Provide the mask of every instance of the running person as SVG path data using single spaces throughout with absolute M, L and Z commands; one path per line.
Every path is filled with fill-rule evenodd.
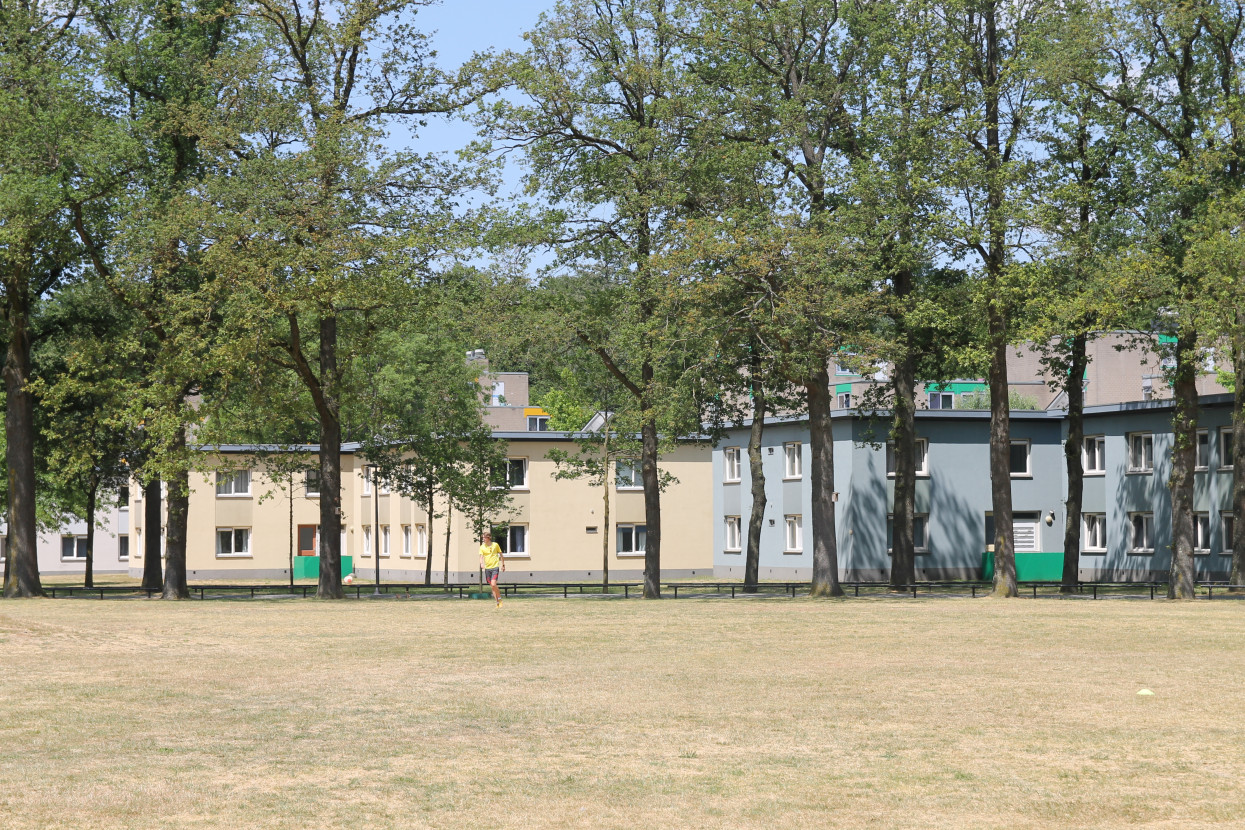
M 505 572 L 504 556 L 500 546 L 492 540 L 491 533 L 485 532 L 482 536 L 482 542 L 479 550 L 481 566 L 484 570 L 485 579 L 490 585 L 493 597 L 498 608 L 502 603 L 498 584 L 499 572 Z

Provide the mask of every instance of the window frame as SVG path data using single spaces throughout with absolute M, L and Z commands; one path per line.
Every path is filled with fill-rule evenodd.
M 1026 438 L 1020 439 L 1014 438 L 1010 440 L 1009 451 L 1009 478 L 1014 479 L 1030 479 L 1033 477 L 1031 460 L 1031 440 Z M 1025 468 L 1023 472 L 1017 472 L 1011 469 L 1012 459 L 1011 452 L 1017 445 L 1023 445 L 1025 449 L 1024 454 L 1025 464 Z
M 371 558 L 373 555 L 373 548 L 374 546 L 372 537 L 373 529 L 371 525 L 366 524 L 361 526 L 362 536 L 362 545 L 360 558 Z
M 784 481 L 800 480 L 803 478 L 802 471 L 802 454 L 803 446 L 802 442 L 783 442 L 784 462 Z
M 802 514 L 785 514 L 784 519 L 784 554 L 804 554 L 804 542 L 802 528 Z M 795 546 L 791 546 L 794 538 Z
M 310 499 L 319 498 L 321 494 L 320 485 L 320 470 L 316 468 L 308 468 L 303 471 L 303 481 L 304 497 Z
M 913 535 L 914 547 L 914 554 L 919 555 L 928 554 L 930 550 L 929 545 L 929 513 L 914 513 L 914 531 Z M 894 514 L 890 512 L 887 516 L 887 556 L 893 555 L 893 540 Z M 918 545 L 916 526 L 917 521 L 921 522 L 921 539 Z
M 641 459 L 619 459 L 614 460 L 614 483 L 616 491 L 632 491 L 643 490 L 643 485 L 641 465 Z M 623 479 L 621 472 L 624 468 L 629 470 L 631 474 L 629 478 L 630 483 L 621 483 Z
M 919 478 L 929 478 L 928 455 L 928 446 L 929 442 L 927 438 L 915 438 L 916 451 L 919 463 L 914 475 Z M 896 474 L 895 469 L 894 441 L 888 441 L 885 448 L 886 458 L 886 478 L 894 478 Z
M 723 448 L 723 483 L 728 484 L 736 484 L 741 482 L 742 478 L 742 470 L 740 446 L 729 446 Z
M 1084 476 L 1106 476 L 1105 453 L 1106 438 L 1105 434 L 1085 435 L 1082 441 L 1082 472 Z M 1090 467 L 1090 453 L 1088 448 L 1091 441 L 1096 445 L 1096 455 L 1099 466 Z
M 1194 555 L 1209 555 L 1211 548 L 1211 535 L 1210 513 L 1195 511 L 1193 515 L 1194 523 Z
M 507 457 L 506 464 L 507 486 L 507 490 L 526 491 L 530 490 L 530 466 L 528 457 Z M 522 473 L 522 482 L 516 485 L 513 480 L 513 474 L 516 464 L 521 465 Z
M 240 470 L 216 471 L 216 498 L 252 498 L 252 476 L 250 468 Z M 245 478 L 246 491 L 238 491 L 237 486 L 239 478 Z M 222 486 L 228 483 L 228 491 L 222 492 Z
M 724 552 L 733 553 L 738 553 L 742 552 L 742 535 L 741 516 L 737 515 L 726 515 L 724 519 Z M 732 546 L 732 529 L 733 528 L 734 543 Z
M 647 544 L 647 524 L 642 522 L 623 522 L 615 525 L 615 557 L 620 558 L 641 558 L 646 556 Z M 624 531 L 630 531 L 632 550 L 624 551 L 621 544 Z M 640 535 L 643 535 L 644 547 L 638 547 Z
M 127 532 L 117 535 L 118 543 L 118 559 L 121 561 L 129 561 L 129 544 L 130 536 Z
M 391 525 L 387 524 L 381 527 L 380 542 L 380 558 L 389 558 L 391 554 Z
M 253 558 L 250 545 L 252 533 L 252 528 L 248 527 L 216 526 L 215 531 L 215 558 L 224 559 Z M 231 533 L 231 551 L 224 552 L 221 545 L 222 533 Z M 240 537 L 246 540 L 245 550 L 237 551 L 237 542 Z M 245 535 L 239 537 L 240 533 Z
M 411 524 L 401 524 L 402 536 L 402 548 L 400 554 L 400 558 L 411 558 L 412 554 L 412 547 L 413 541 Z
M 955 409 L 955 393 L 944 391 L 927 391 L 928 398 L 927 403 L 928 409 L 932 411 L 946 411 Z M 940 404 L 937 406 L 933 405 L 936 396 Z M 942 406 L 943 401 L 949 402 L 951 406 Z
M 1128 554 L 1133 555 L 1151 555 L 1155 552 L 1154 541 L 1153 512 L 1138 511 L 1129 513 L 1129 541 Z M 1137 545 L 1135 520 L 1141 518 L 1146 531 L 1148 547 L 1141 547 Z
M 1152 475 L 1154 471 L 1154 432 L 1139 431 L 1127 433 L 1127 458 L 1126 475 Z M 1145 446 L 1148 442 L 1149 450 L 1148 466 L 1134 466 L 1134 443 L 1135 439 L 1142 441 L 1142 446 L 1143 465 L 1145 461 Z
M 86 543 L 86 534 L 61 534 L 61 549 L 60 562 L 78 562 L 85 563 L 87 558 Z M 72 548 L 75 555 L 66 557 L 64 552 L 66 541 L 72 541 Z M 82 552 L 80 556 L 76 555 L 79 550 Z
M 836 395 L 836 408 L 841 409 L 852 409 L 852 400 L 853 394 L 850 392 L 838 393 Z
M 530 549 L 531 534 L 529 524 L 521 522 L 509 522 L 505 524 L 504 531 L 500 525 L 490 527 L 494 541 L 500 544 L 505 558 L 530 558 L 531 554 Z M 523 537 L 523 550 L 516 552 L 513 545 L 517 534 Z M 504 545 L 499 541 L 504 539 Z
M 548 432 L 549 415 L 527 415 L 527 432 Z M 536 422 L 536 428 L 533 428 L 533 422 Z
M 1219 462 L 1218 469 L 1226 471 L 1234 469 L 1231 444 L 1232 446 L 1234 431 L 1232 427 L 1220 427 L 1219 432 Z
M 1210 433 L 1209 429 L 1200 429 L 1196 431 L 1195 444 L 1195 471 L 1206 471 L 1210 469 L 1212 457 L 1210 441 Z M 1205 463 L 1202 463 L 1203 448 L 1205 452 Z
M 1107 552 L 1106 513 L 1087 513 L 1082 514 L 1081 552 L 1099 554 Z M 1094 535 L 1094 530 L 1091 524 L 1095 525 L 1100 529 L 1101 545 L 1092 545 L 1091 540 Z
M 1225 511 L 1220 511 L 1220 520 L 1221 538 L 1220 555 L 1231 555 L 1233 552 L 1233 546 L 1234 542 L 1233 537 L 1235 518 L 1234 511 L 1229 510 Z

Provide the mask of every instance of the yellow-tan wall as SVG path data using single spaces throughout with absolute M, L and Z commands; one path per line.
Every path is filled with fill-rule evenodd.
M 538 440 L 511 440 L 508 456 L 528 459 L 528 488 L 512 490 L 512 506 L 491 518 L 494 523 L 525 524 L 528 529 L 527 554 L 508 556 L 506 578 L 516 581 L 572 581 L 601 579 L 603 538 L 608 541 L 611 581 L 640 579 L 645 557 L 617 553 L 617 525 L 644 523 L 643 491 L 610 487 L 610 527 L 604 528 L 603 491 L 586 480 L 558 480 L 547 454 L 554 446 L 573 451 L 573 443 L 542 435 Z M 294 478 L 292 524 L 288 488 L 265 475 L 262 460 L 252 462 L 249 496 L 216 496 L 215 473 L 192 473 L 188 535 L 187 566 L 189 580 L 288 578 L 291 526 L 319 524 L 319 498 L 304 496 L 301 475 Z M 371 527 L 378 508 L 381 528 L 390 527 L 390 553 L 381 558 L 381 578 L 386 581 L 422 582 L 428 558 L 418 542 L 416 526 L 429 524 L 425 510 L 398 493 L 366 495 L 361 471 L 367 459 L 349 452 L 342 454 L 343 555 L 352 556 L 357 578 L 367 581 L 375 577 L 374 539 L 369 549 L 364 549 L 365 527 Z M 668 579 L 712 572 L 711 462 L 708 444 L 678 447 L 663 458 L 660 469 L 678 479 L 662 493 L 662 573 Z M 449 582 L 473 581 L 478 577 L 478 542 L 467 518 L 456 512 L 451 519 Z M 140 575 L 143 565 L 142 534 L 146 532 L 140 486 L 131 486 L 131 513 L 135 526 L 130 563 L 131 574 Z M 445 578 L 446 506 L 440 503 L 432 521 L 433 581 L 438 584 Z M 226 527 L 250 528 L 250 550 L 246 556 L 217 556 L 216 529 Z M 249 462 L 246 454 L 233 453 L 210 460 L 241 467 Z M 403 525 L 412 527 L 412 556 L 403 554 Z

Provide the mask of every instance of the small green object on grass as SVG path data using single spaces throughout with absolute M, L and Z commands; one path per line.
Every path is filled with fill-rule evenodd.
M 474 599 L 491 599 L 492 597 L 490 592 L 472 592 L 468 594 L 469 598 Z
M 1136 693 L 1141 696 L 1154 696 L 1155 693 L 1148 689 L 1142 689 Z

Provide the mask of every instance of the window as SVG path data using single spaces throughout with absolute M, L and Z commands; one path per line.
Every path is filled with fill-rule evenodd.
M 529 555 L 528 546 L 528 526 L 520 524 L 511 524 L 504 528 L 493 527 L 491 531 L 493 538 L 499 545 L 506 556 L 518 556 L 525 557 Z
M 923 438 L 917 438 L 915 442 L 915 473 L 919 476 L 928 475 L 927 462 L 928 440 Z M 895 447 L 893 443 L 888 442 L 886 449 L 886 472 L 889 477 L 894 477 L 896 468 Z
M 317 469 L 306 469 L 303 474 L 304 486 L 304 495 L 308 498 L 315 498 L 320 496 L 320 471 Z
M 144 551 L 143 547 L 142 530 L 141 528 L 135 528 L 135 539 L 136 541 L 133 556 L 136 559 L 141 559 L 143 555 Z
M 617 489 L 642 489 L 643 485 L 640 462 L 635 459 L 624 460 L 620 459 L 615 463 Z
M 724 458 L 724 481 L 728 483 L 741 481 L 740 452 L 740 447 L 726 447 L 723 454 Z
M 1233 513 L 1225 511 L 1221 513 L 1222 544 L 1221 545 L 1221 553 L 1226 554 L 1232 553 L 1234 544 L 1234 529 L 1235 525 Z
M 1209 432 L 1206 430 L 1198 430 L 1196 434 L 1196 469 L 1204 470 L 1209 468 L 1210 463 L 1210 451 Z
M 1088 475 L 1105 475 L 1105 436 L 1099 435 L 1085 437 L 1083 445 L 1083 472 Z
M 913 532 L 914 552 L 921 553 L 928 552 L 928 538 L 927 534 L 928 514 L 915 514 L 913 518 Z M 893 551 L 894 514 L 889 514 L 887 526 L 887 546 L 888 554 Z
M 130 488 L 127 486 L 123 486 L 119 488 L 118 495 L 118 506 L 120 510 L 129 510 L 130 494 Z
M 216 557 L 243 557 L 250 556 L 249 542 L 250 538 L 250 528 L 217 528 Z
M 947 392 L 931 392 L 929 395 L 929 409 L 934 410 L 949 410 L 954 408 L 954 394 Z
M 0 536 L 0 562 L 4 561 L 7 555 L 7 535 L 3 535 L 5 536 Z
M 216 473 L 216 493 L 218 497 L 225 496 L 250 496 L 251 474 L 249 470 L 220 472 Z
M 1220 434 L 1220 469 L 1231 469 L 1233 466 L 1233 429 L 1229 427 L 1221 429 Z
M 1040 515 L 1035 513 L 1014 513 L 1013 518 L 1013 547 L 1015 552 L 1038 552 L 1040 548 Z
M 549 416 L 527 416 L 527 431 L 532 432 L 539 432 L 548 431 L 548 426 Z
M 381 528 L 381 546 L 380 557 L 390 557 L 391 545 L 391 527 L 387 525 Z
M 67 535 L 62 537 L 62 561 L 85 560 L 87 557 L 87 541 L 85 536 L 77 536 Z
M 129 536 L 125 534 L 118 535 L 118 558 L 123 561 L 129 559 Z M 0 555 L 0 559 L 3 559 L 2 555 Z
M 297 553 L 300 556 L 315 556 L 318 552 L 318 547 L 319 525 L 315 524 L 306 524 L 297 526 L 297 538 L 298 542 Z M 343 547 L 343 554 L 346 552 Z
M 505 383 L 500 381 L 494 381 L 491 388 L 490 401 L 490 406 L 500 406 L 504 405 L 505 399 Z
M 794 553 L 803 553 L 802 527 L 802 516 L 798 515 L 788 515 L 784 517 L 785 531 L 785 552 Z
M 835 374 L 839 376 L 852 376 L 856 374 L 852 368 L 843 364 L 836 362 Z
M 837 408 L 842 409 L 852 409 L 852 394 L 848 392 L 837 394 Z
M 635 556 L 644 555 L 646 548 L 646 524 L 618 524 L 617 529 L 617 555 L 622 556 Z
M 362 526 L 363 536 L 363 540 L 361 554 L 362 557 L 371 557 L 373 552 L 372 537 L 372 528 L 368 525 Z
M 1193 518 L 1194 520 L 1194 550 L 1200 553 L 1209 553 L 1210 547 L 1210 517 L 1208 513 L 1195 513 Z
M 524 458 L 509 458 L 507 461 L 507 482 L 510 489 L 528 489 L 528 459 Z
M 1009 470 L 1012 477 L 1030 477 L 1029 455 L 1030 445 L 1028 440 L 1012 440 L 1010 448 Z
M 1083 527 L 1082 550 L 1087 551 L 1106 551 L 1106 523 L 1104 514 L 1083 514 Z
M 793 443 L 786 443 L 783 445 L 784 453 L 784 477 L 788 479 L 798 479 L 802 477 L 802 444 L 795 442 Z
M 1153 553 L 1153 513 L 1134 513 L 1129 516 L 1131 533 L 1130 544 L 1130 553 Z
M 402 525 L 402 535 L 403 543 L 401 556 L 408 558 L 412 556 L 412 530 L 410 525 Z
M 370 496 L 372 492 L 372 469 L 369 465 L 362 468 L 362 488 L 361 495 L 366 496 Z
M 1153 473 L 1153 435 L 1149 433 L 1131 433 L 1128 437 L 1129 452 L 1128 473 Z
M 725 516 L 725 535 L 724 550 L 729 551 L 740 551 L 742 547 L 741 544 L 741 516 Z

